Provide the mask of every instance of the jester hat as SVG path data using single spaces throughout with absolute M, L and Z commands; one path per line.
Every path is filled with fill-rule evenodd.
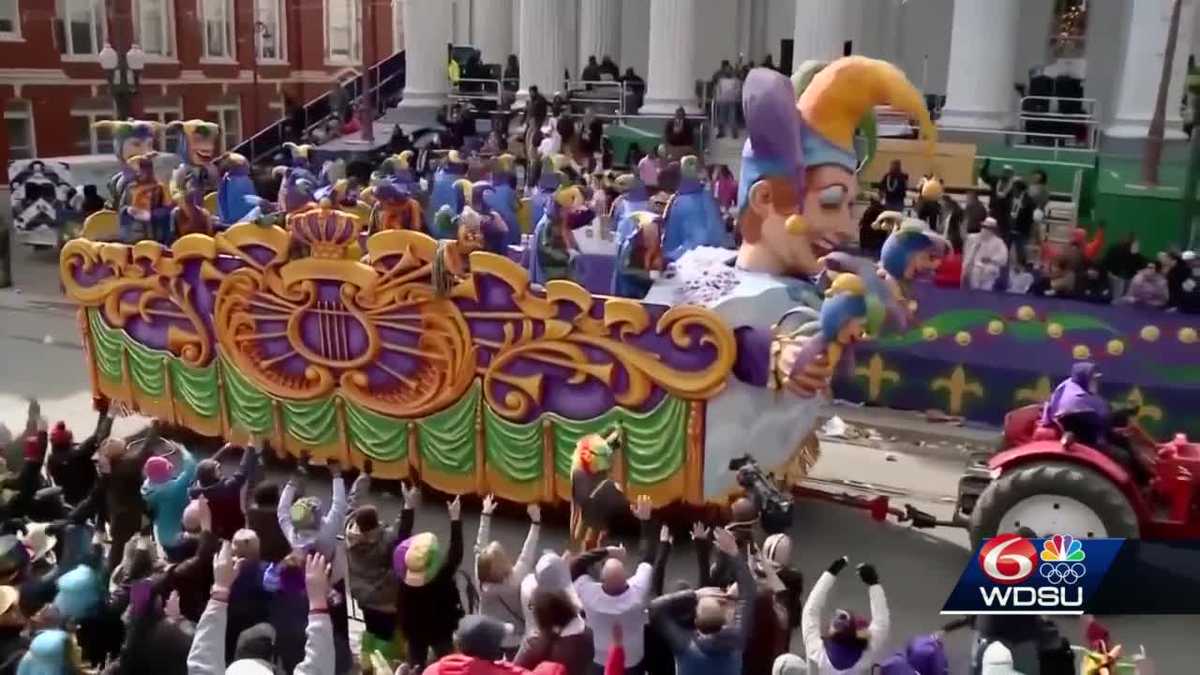
M 291 142 L 285 142 L 282 147 L 289 152 L 289 164 L 294 167 L 307 168 L 309 167 L 314 146 L 306 144 L 302 145 Z
M 183 121 L 174 121 L 168 124 L 167 130 L 180 130 L 180 140 L 179 153 L 187 163 L 193 163 L 192 150 L 197 144 L 198 139 L 214 139 L 220 133 L 220 126 L 215 123 L 197 119 Z M 213 157 L 198 157 L 201 162 L 211 162 Z
M 948 250 L 949 244 L 944 237 L 930 229 L 924 221 L 912 218 L 908 218 L 888 236 L 882 247 L 880 261 L 883 268 L 893 279 L 900 280 L 905 279 L 907 268 L 912 256 L 924 250 L 936 250 L 940 256 Z
M 867 137 L 868 156 L 873 152 L 874 142 L 873 106 L 886 103 L 917 118 L 922 134 L 932 144 L 937 136 L 921 95 L 898 68 L 886 62 L 859 56 L 843 57 L 826 65 L 814 62 L 804 64 L 792 80 L 765 67 L 751 70 L 743 87 L 743 105 L 748 135 L 743 151 L 743 163 L 739 188 L 739 207 L 747 207 L 750 189 L 757 181 L 768 178 L 784 178 L 792 183 L 798 196 L 803 194 L 806 168 L 833 164 L 855 174 L 861 165 L 854 144 L 855 132 L 861 128 Z
M 415 183 L 415 178 L 411 169 L 411 161 L 414 155 L 413 150 L 406 150 L 397 154 L 393 154 L 382 161 L 379 168 L 373 177 L 376 181 L 390 179 L 406 184 Z
M 288 212 L 294 211 L 314 201 L 314 196 L 317 184 L 316 178 L 307 169 L 285 166 L 276 166 L 273 170 L 274 176 L 283 176 L 279 189 L 281 200 Z
M 855 274 L 841 274 L 836 277 L 826 293 L 826 298 L 821 307 L 820 316 L 821 337 L 828 343 L 834 342 L 845 325 L 853 319 L 869 320 L 871 298 L 862 279 Z
M 94 129 L 108 131 L 112 136 L 114 148 L 114 153 L 119 162 L 124 164 L 126 160 L 123 147 L 126 141 L 135 138 L 152 141 L 163 127 L 158 121 L 135 120 L 131 119 L 126 121 L 108 120 L 98 121 L 93 124 Z
M 465 175 L 468 168 L 468 163 L 458 150 L 450 150 L 447 154 L 442 168 L 450 173 L 457 175 Z

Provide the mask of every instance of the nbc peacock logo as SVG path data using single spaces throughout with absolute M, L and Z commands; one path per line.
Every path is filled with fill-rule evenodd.
M 1040 562 L 1039 573 L 1047 582 L 1057 585 L 1074 585 L 1086 574 L 1086 567 L 1082 562 L 1087 558 L 1081 542 L 1070 535 L 1056 535 L 1044 540 L 1039 556 Z

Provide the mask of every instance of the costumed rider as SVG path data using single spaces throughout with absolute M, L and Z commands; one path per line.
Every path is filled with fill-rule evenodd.
M 654 282 L 665 268 L 661 240 L 661 216 L 647 211 L 640 211 L 629 214 L 628 219 L 636 224 L 635 228 L 618 242 L 617 258 L 610 292 L 615 296 L 639 299 L 644 298 Z
M 1152 475 L 1130 443 L 1129 439 L 1116 430 L 1126 426 L 1137 412 L 1136 408 L 1122 408 L 1114 411 L 1103 397 L 1098 394 L 1101 375 L 1094 363 L 1085 361 L 1073 364 L 1071 375 L 1056 387 L 1044 408 L 1040 423 L 1044 427 L 1059 427 L 1065 435 L 1067 442 L 1078 442 L 1102 452 L 1130 471 L 1138 483 L 1147 483 Z
M 559 189 L 535 229 L 532 237 L 533 249 L 528 256 L 530 279 L 534 284 L 545 284 L 552 279 L 571 279 L 571 263 L 580 251 L 573 232 L 593 222 L 594 213 L 588 205 L 581 189 L 577 186 L 567 186 Z
M 684 253 L 702 246 L 722 247 L 726 245 L 728 238 L 719 207 L 711 192 L 701 181 L 699 176 L 700 166 L 698 157 L 690 155 L 680 159 L 680 178 L 678 188 L 668 203 L 664 213 L 663 249 L 665 258 L 668 263 L 678 260 Z
M 255 205 L 244 217 L 244 221 L 256 223 L 261 226 L 284 226 L 288 215 L 317 205 L 315 199 L 316 179 L 307 169 L 283 166 L 276 166 L 273 170 L 273 174 L 282 178 L 275 203 L 256 196 L 247 197 L 247 201 Z
M 217 170 L 214 164 L 220 128 L 217 124 L 197 119 L 185 121 L 174 121 L 167 125 L 167 132 L 175 131 L 179 132 L 179 142 L 178 153 L 184 159 L 171 176 L 170 187 L 172 194 L 185 192 L 188 177 L 194 177 L 201 192 L 201 196 L 217 188 Z
M 203 179 L 201 175 L 189 172 L 183 175 L 182 191 L 174 194 L 175 207 L 171 210 L 170 227 L 176 237 L 180 237 L 190 234 L 202 234 L 209 235 L 213 234 L 215 222 L 213 216 L 204 208 L 203 201 L 204 192 L 201 184 Z
M 521 230 L 518 218 L 519 195 L 516 188 L 516 177 L 513 170 L 515 157 L 505 152 L 494 159 L 491 174 L 490 189 L 484 193 L 483 198 L 487 207 L 501 218 L 507 227 L 507 245 L 519 245 L 521 240 Z
M 371 185 L 373 186 L 383 181 L 388 180 L 409 186 L 414 186 L 417 182 L 410 165 L 415 153 L 411 150 L 405 150 L 398 154 L 391 155 L 382 161 L 378 169 L 371 174 Z
M 249 161 L 239 153 L 229 152 L 221 155 L 215 163 L 220 177 L 217 188 L 217 218 L 221 226 L 227 227 L 245 220 L 247 215 L 254 207 L 257 202 L 257 192 L 250 174 Z
M 313 168 L 311 164 L 312 154 L 315 147 L 308 144 L 297 144 L 293 142 L 285 142 L 282 146 L 286 153 L 286 163 L 282 166 L 289 166 L 293 168 L 303 169 L 311 172 Z
M 108 179 L 107 186 L 109 197 L 109 208 L 115 211 L 121 206 L 124 189 L 134 181 L 135 169 L 129 163 L 131 159 L 153 151 L 153 145 L 162 125 L 154 121 L 131 120 L 125 121 L 117 121 L 107 120 L 94 123 L 93 129 L 107 131 L 113 139 L 114 152 L 120 169 Z
M 392 178 L 385 178 L 377 182 L 371 190 L 373 202 L 370 218 L 370 233 L 388 230 L 405 230 L 424 231 L 424 216 L 421 204 L 411 191 L 416 185 Z
M 426 211 L 426 218 L 427 222 L 433 223 L 436 215 L 443 206 L 450 206 L 452 213 L 458 214 L 465 203 L 461 201 L 461 195 L 455 184 L 466 177 L 468 166 L 466 161 L 457 150 L 450 150 L 442 161 L 434 175 Z M 455 234 L 451 232 L 433 233 L 434 238 L 453 238 Z
M 689 252 L 676 261 L 675 272 L 657 281 L 644 301 L 664 305 L 696 304 L 718 313 L 736 333 L 737 355 L 724 390 L 706 404 L 704 498 L 719 499 L 737 487 L 734 473 L 727 470 L 730 461 L 749 451 L 764 470 L 780 473 L 814 456 L 816 416 L 824 402 L 817 396 L 828 388 L 833 366 L 828 354 L 804 350 L 816 337 L 772 330 L 793 309 L 821 310 L 822 292 L 815 280 L 823 271 L 821 258 L 851 239 L 856 227 L 851 210 L 857 191 L 858 159 L 853 145 L 856 126 L 877 104 L 889 104 L 920 120 L 923 135 L 932 140 L 935 132 L 921 95 L 894 65 L 862 57 L 845 57 L 815 72 L 798 100 L 792 80 L 770 69 L 751 70 L 743 88 L 743 107 L 749 135 L 744 147 L 739 196 L 739 219 L 743 242 L 737 251 L 704 247 Z
M 541 158 L 541 168 L 538 180 L 530 195 L 530 208 L 531 222 L 535 228 L 552 204 L 556 193 L 567 181 L 562 169 L 568 163 L 564 155 L 551 155 Z
M 570 539 L 574 549 L 584 551 L 597 547 L 605 537 L 616 519 L 630 510 L 630 501 L 610 474 L 614 452 L 621 447 L 623 440 L 623 431 L 619 426 L 603 434 L 589 434 L 579 439 L 572 456 L 571 481 Z
M 617 178 L 614 184 L 619 194 L 611 206 L 609 215 L 612 221 L 617 223 L 617 235 L 616 239 L 619 243 L 636 228 L 636 223 L 628 217 L 639 211 L 647 211 L 651 208 L 649 192 L 638 176 L 634 174 L 623 174 Z

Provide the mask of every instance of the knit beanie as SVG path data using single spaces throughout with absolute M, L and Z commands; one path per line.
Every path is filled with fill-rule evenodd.
M 428 583 L 439 569 L 441 562 L 441 554 L 437 536 L 429 531 L 410 537 L 399 544 L 393 553 L 393 566 L 395 574 L 409 586 L 420 587 Z
M 455 635 L 455 641 L 460 652 L 465 655 L 489 661 L 498 661 L 504 657 L 503 642 L 508 633 L 506 625 L 494 619 L 482 615 L 472 614 L 460 619 Z
M 143 469 L 143 473 L 147 481 L 152 484 L 160 484 L 164 483 L 170 479 L 172 474 L 173 468 L 169 460 L 160 456 L 153 456 L 146 460 Z

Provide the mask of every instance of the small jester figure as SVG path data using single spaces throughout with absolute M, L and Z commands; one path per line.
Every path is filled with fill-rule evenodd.
M 445 296 L 456 280 L 466 277 L 470 271 L 470 253 L 484 249 L 485 237 L 482 225 L 483 218 L 471 208 L 467 207 L 458 215 L 452 214 L 447 206 L 438 211 L 437 218 L 449 222 L 443 229 L 453 228 L 456 232 L 455 238 L 439 240 L 432 267 L 432 275 L 435 293 L 440 296 Z
M 217 188 L 217 170 L 214 163 L 220 128 L 217 124 L 197 119 L 192 120 L 171 122 L 167 127 L 167 131 L 178 131 L 180 135 L 179 152 L 183 160 L 173 173 L 170 185 L 172 194 L 186 191 L 184 185 L 188 175 L 197 176 L 202 195 Z
M 253 204 L 253 208 L 245 215 L 244 221 L 253 222 L 261 226 L 284 226 L 288 214 L 304 210 L 316 205 L 315 193 L 316 180 L 308 170 L 277 165 L 273 170 L 273 174 L 282 178 L 276 201 L 272 202 L 257 196 L 248 197 L 247 201 Z
M 850 348 L 868 335 L 877 335 L 883 324 L 884 311 L 879 297 L 870 293 L 864 279 L 854 274 L 836 274 L 827 290 L 819 312 L 803 307 L 790 311 L 776 327 L 776 332 L 802 339 L 804 346 L 791 365 L 792 375 L 802 376 L 809 365 L 823 355 L 830 368 L 836 368 L 844 355 L 851 356 Z M 803 317 L 810 320 L 794 330 L 788 325 L 792 317 Z
M 287 154 L 288 163 L 285 165 L 294 168 L 303 169 L 311 172 L 313 168 L 311 163 L 314 146 L 306 144 L 302 145 L 291 142 L 284 142 L 283 147 Z
M 735 476 L 726 470 L 729 460 L 748 452 L 766 469 L 782 473 L 793 460 L 809 454 L 808 445 L 822 401 L 815 395 L 828 389 L 835 353 L 811 354 L 817 347 L 804 348 L 817 338 L 771 330 L 793 310 L 804 307 L 820 312 L 824 295 L 815 281 L 825 269 L 820 259 L 852 238 L 855 227 L 851 211 L 858 187 L 855 133 L 877 104 L 889 104 L 916 118 L 926 139 L 933 139 L 934 129 L 921 95 L 892 64 L 862 57 L 847 57 L 812 69 L 796 83 L 771 69 L 752 69 L 743 86 L 743 106 L 749 137 L 743 149 L 738 222 L 743 242 L 736 252 L 703 247 L 687 252 L 676 261 L 674 273 L 657 281 L 645 301 L 665 305 L 698 304 L 715 311 L 734 331 L 739 349 L 724 390 L 706 404 L 704 498 L 718 500 L 736 488 Z
M 417 181 L 411 167 L 414 154 L 412 150 L 405 150 L 398 154 L 392 155 L 384 159 L 377 170 L 371 173 L 371 184 L 375 185 L 384 181 L 393 181 L 401 185 L 409 186 L 410 191 Z
M 143 238 L 152 239 L 168 246 L 171 242 L 170 220 L 172 211 L 165 187 L 157 180 L 153 164 L 158 153 L 151 152 L 131 158 L 128 163 L 134 172 L 131 182 L 125 186 L 122 192 L 122 200 L 117 210 L 120 235 L 123 242 L 131 244 Z
M 663 247 L 665 260 L 672 263 L 688 251 L 702 246 L 723 247 L 728 238 L 718 204 L 710 191 L 699 179 L 699 158 L 689 155 L 680 159 L 680 182 L 676 192 L 668 203 L 664 215 Z
M 623 431 L 618 427 L 603 434 L 590 434 L 578 439 L 572 458 L 571 481 L 570 539 L 575 550 L 589 550 L 595 547 L 602 541 L 615 520 L 630 509 L 630 502 L 617 482 L 610 477 L 614 452 L 620 448 L 623 437 Z
M 611 207 L 609 214 L 613 222 L 617 223 L 617 241 L 621 241 L 637 227 L 636 222 L 628 218 L 632 214 L 639 211 L 647 211 L 650 207 L 650 196 L 647 189 L 638 176 L 634 174 L 623 174 L 617 178 L 614 184 L 618 194 Z
M 455 184 L 466 177 L 468 167 L 467 163 L 457 150 L 450 150 L 442 161 L 435 173 L 430 191 L 426 214 L 428 221 L 432 223 L 435 216 L 442 206 L 451 206 L 453 212 L 458 213 L 465 203 L 461 201 L 461 193 L 456 189 Z M 445 237 L 435 234 L 436 238 L 453 238 L 453 233 L 443 233 Z
M 231 152 L 221 155 L 216 161 L 217 170 L 220 177 L 217 188 L 218 224 L 227 227 L 243 221 L 247 213 L 252 210 L 257 199 L 257 193 L 249 172 L 249 164 L 246 158 L 240 154 Z M 248 197 L 256 201 L 251 202 Z
M 460 187 L 463 191 L 465 204 L 479 215 L 481 222 L 481 227 L 485 241 L 485 249 L 499 255 L 506 255 L 510 232 L 508 224 L 499 213 L 491 208 L 489 198 L 495 190 L 492 184 L 485 181 L 478 181 Z M 458 183 L 466 183 L 465 180 Z
M 617 257 L 611 291 L 616 296 L 638 299 L 644 298 L 660 272 L 664 269 L 663 253 L 661 243 L 661 218 L 656 214 L 645 211 L 637 211 L 627 217 L 636 224 L 635 229 L 618 243 Z
M 559 189 L 535 229 L 532 237 L 533 249 L 529 254 L 530 278 L 534 283 L 543 284 L 552 279 L 570 279 L 570 262 L 580 251 L 573 232 L 591 223 L 595 213 L 588 207 L 582 191 L 578 186 L 568 186 Z
M 370 233 L 388 230 L 405 230 L 424 231 L 424 215 L 422 207 L 412 191 L 415 185 L 407 182 L 394 178 L 381 178 L 375 185 L 372 191 L 374 201 L 370 218 Z
M 152 151 L 154 142 L 161 128 L 159 122 L 138 120 L 118 121 L 107 120 L 94 123 L 93 128 L 106 131 L 112 136 L 114 151 L 120 167 L 119 171 L 111 176 L 107 184 L 110 197 L 109 206 L 116 211 L 122 202 L 123 192 L 126 186 L 132 183 L 136 171 L 129 163 L 132 158 L 143 155 Z
M 562 154 L 542 157 L 538 181 L 530 195 L 530 203 L 531 223 L 536 227 L 553 201 L 556 193 L 567 181 L 561 167 L 565 166 L 567 160 Z
M 209 235 L 213 234 L 215 223 L 213 216 L 203 207 L 203 201 L 202 176 L 195 173 L 187 173 L 184 177 L 184 190 L 174 194 L 174 201 L 176 205 L 171 211 L 171 228 L 176 238 L 196 233 Z
M 521 239 L 521 230 L 517 215 L 519 196 L 516 187 L 516 177 L 513 169 L 515 158 L 510 154 L 506 153 L 500 155 L 493 161 L 490 180 L 491 190 L 485 193 L 484 199 L 489 209 L 499 215 L 507 227 L 507 243 L 511 245 L 519 244 Z

